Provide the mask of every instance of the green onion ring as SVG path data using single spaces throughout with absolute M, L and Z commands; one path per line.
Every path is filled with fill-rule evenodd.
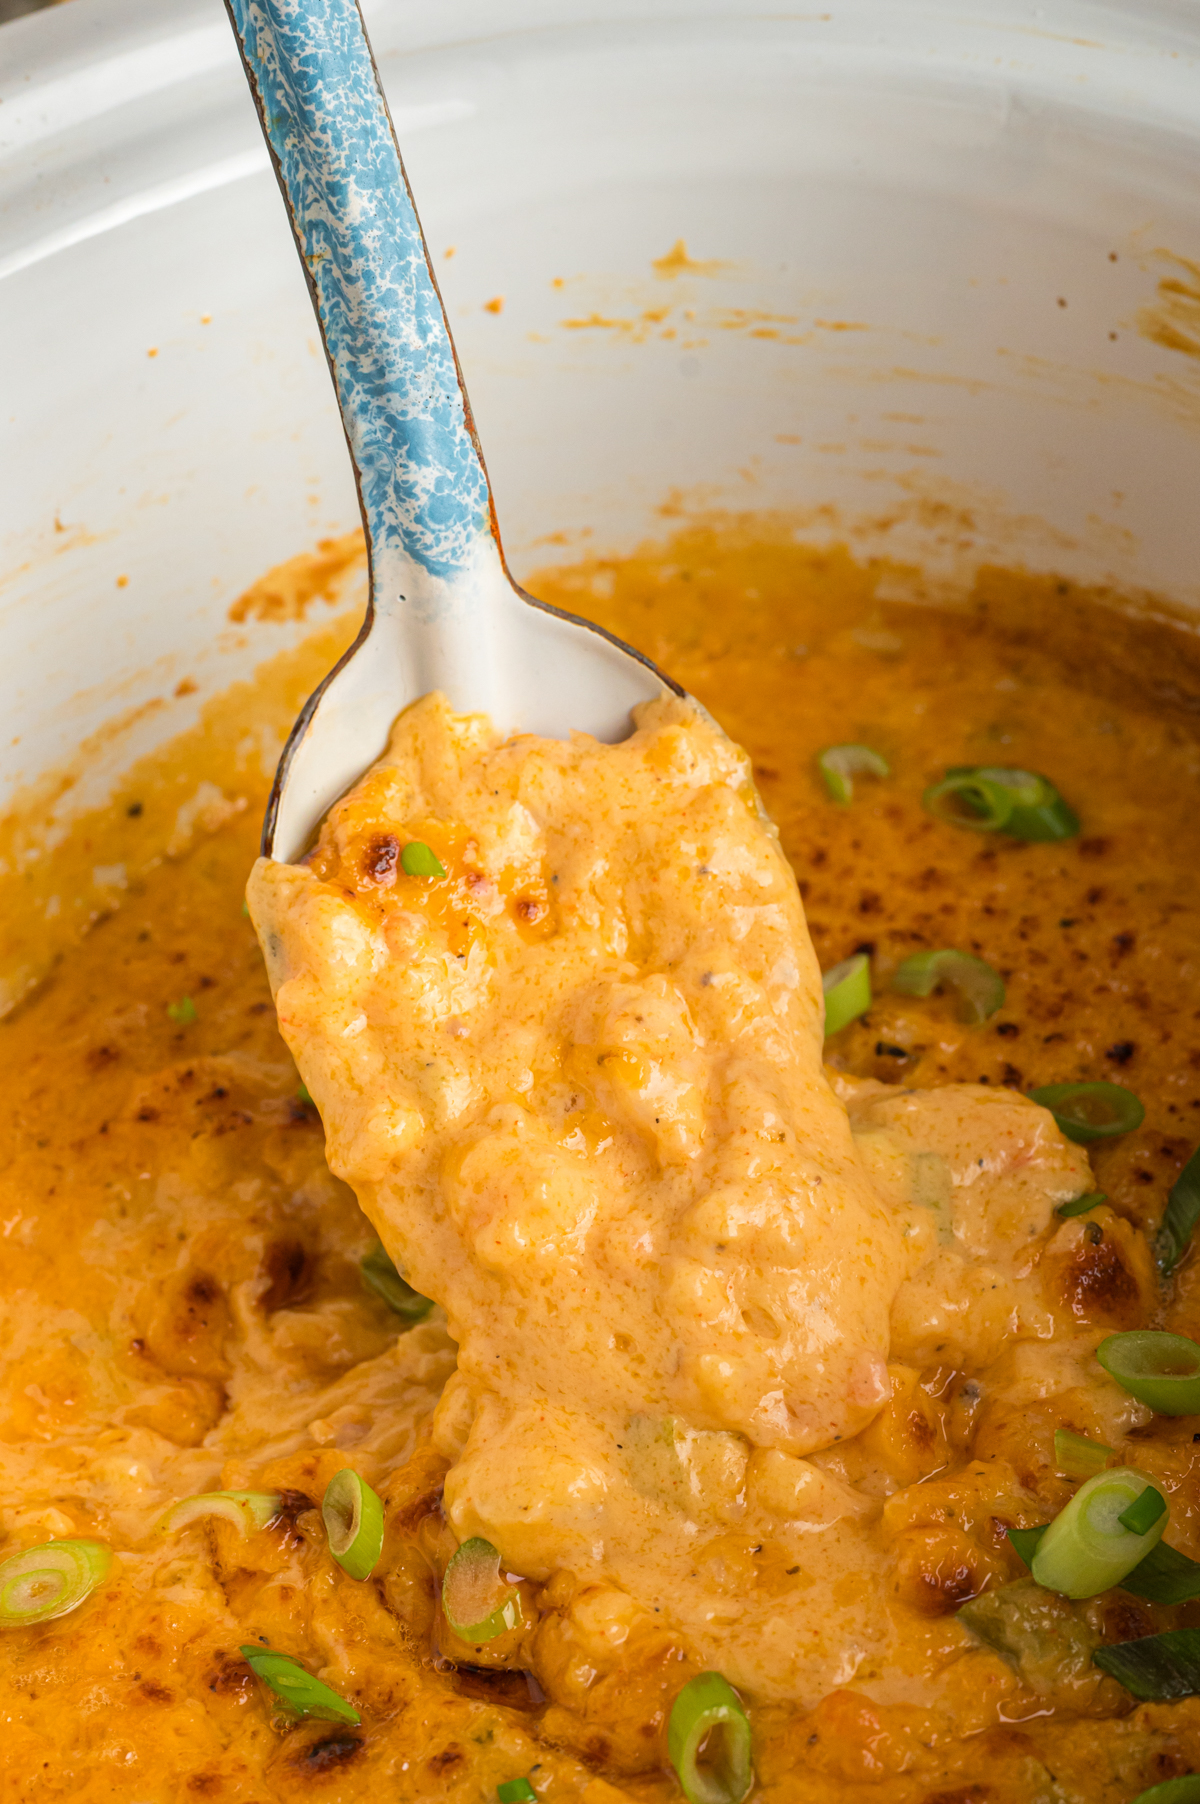
M 1160 1415 L 1179 1416 L 1200 1414 L 1200 1344 L 1185 1336 L 1158 1330 L 1138 1330 L 1110 1335 L 1097 1347 L 1096 1356 L 1100 1364 L 1126 1391 Z
M 746 1713 L 736 1692 L 719 1672 L 702 1673 L 687 1683 L 675 1698 L 668 1724 L 668 1754 L 689 1804 L 740 1804 L 753 1784 L 751 1729 Z
M 1169 1519 L 1165 1502 L 1156 1491 L 1160 1505 L 1147 1529 L 1132 1530 L 1121 1521 L 1147 1490 L 1156 1489 L 1147 1477 L 1133 1469 L 1120 1467 L 1102 1472 L 1087 1481 L 1047 1527 L 1029 1565 L 1036 1583 L 1075 1600 L 1092 1597 L 1121 1583 L 1160 1540 Z
M 1010 788 L 1013 793 L 1013 808 L 1003 829 L 1008 836 L 1029 842 L 1055 841 L 1073 837 L 1079 832 L 1079 819 L 1049 780 L 1039 774 L 1008 767 L 979 767 L 972 774 L 978 779 Z
M 240 1651 L 256 1675 L 289 1711 L 300 1717 L 357 1724 L 361 1721 L 360 1713 L 336 1692 L 312 1675 L 293 1658 L 275 1650 L 251 1644 L 242 1646 Z
M 922 797 L 924 807 L 937 818 L 953 825 L 981 832 L 996 832 L 1005 828 L 1013 810 L 1013 794 L 1006 786 L 980 778 L 973 772 L 961 771 L 957 774 L 947 775 L 941 782 L 926 789 Z
M 984 960 L 966 952 L 947 948 L 914 954 L 904 960 L 893 975 L 892 986 L 898 993 L 927 998 L 938 985 L 948 985 L 957 991 L 960 1001 L 959 1013 L 962 1021 L 978 1023 L 986 1020 L 1004 1004 L 1005 985 L 998 973 Z
M 885 779 L 890 773 L 890 767 L 881 755 L 865 745 L 852 743 L 830 747 L 820 753 L 817 760 L 818 766 L 832 799 L 841 806 L 849 806 L 854 792 L 853 777 L 862 773 Z
M 1113 1450 L 1105 1445 L 1072 1431 L 1059 1429 L 1054 1433 L 1054 1454 L 1056 1471 L 1062 1476 L 1079 1481 L 1091 1478 L 1098 1472 L 1104 1470 Z
M 403 1278 L 380 1242 L 360 1262 L 361 1275 L 366 1285 L 411 1326 L 421 1321 L 433 1307 L 432 1301 L 416 1291 Z
M 447 874 L 445 868 L 432 850 L 425 842 L 414 840 L 406 843 L 402 849 L 400 862 L 404 873 L 410 876 L 444 878 Z
M 520 1625 L 523 1620 L 520 1592 L 500 1578 L 500 1556 L 498 1550 L 483 1538 L 473 1537 L 459 1546 L 447 1566 L 442 1585 L 442 1607 L 450 1628 L 464 1640 L 481 1643 Z
M 1137 1129 L 1144 1119 L 1144 1108 L 1137 1096 L 1124 1087 L 1105 1081 L 1047 1084 L 1029 1092 L 1031 1099 L 1051 1112 L 1064 1136 L 1078 1144 L 1121 1136 Z
M 1131 1804 L 1200 1804 L 1200 1773 L 1192 1773 L 1159 1783 L 1142 1792 L 1133 1800 Z
M 384 1530 L 383 1504 L 377 1493 L 352 1469 L 346 1468 L 337 1473 L 326 1488 L 322 1504 L 322 1514 L 332 1556 L 353 1579 L 364 1580 L 373 1572 L 381 1556 Z
M 158 1524 L 158 1533 L 175 1533 L 202 1519 L 211 1517 L 228 1521 L 244 1537 L 263 1528 L 280 1513 L 282 1498 L 278 1493 L 222 1491 L 196 1495 L 179 1501 L 169 1509 Z
M 106 1576 L 111 1564 L 111 1551 L 106 1545 L 90 1540 L 64 1539 L 31 1547 L 0 1561 L 0 1629 L 30 1626 L 54 1620 L 78 1608 Z
M 537 1795 L 528 1778 L 523 1776 L 497 1785 L 496 1794 L 499 1804 L 536 1804 Z
M 870 1009 L 872 998 L 869 957 L 865 954 L 857 954 L 831 968 L 822 978 L 825 1006 L 825 1038 L 829 1037 Z
M 1068 1219 L 1086 1214 L 1107 1201 L 1107 1193 L 1099 1192 L 1090 1192 L 1057 1206 L 1055 1212 L 1060 1218 Z
M 1080 820 L 1050 781 L 1040 774 L 1013 767 L 975 766 L 949 766 L 942 782 L 925 791 L 924 805 L 939 818 L 976 831 L 1000 831 L 1013 838 L 1028 842 L 1061 840 L 1077 835 Z
M 1156 1252 L 1161 1271 L 1165 1277 L 1172 1272 L 1189 1244 L 1193 1231 L 1200 1216 L 1200 1147 L 1190 1157 L 1172 1188 L 1156 1241 Z

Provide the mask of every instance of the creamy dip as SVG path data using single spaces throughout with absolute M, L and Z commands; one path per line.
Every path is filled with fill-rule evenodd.
M 558 1569 L 614 1583 L 681 1631 L 721 1669 L 766 1695 L 819 1697 L 869 1657 L 888 1662 L 892 1640 L 879 1550 L 862 1532 L 873 1503 L 845 1482 L 836 1457 L 910 1377 L 887 1358 L 980 1367 L 1015 1333 L 1037 1333 L 1047 1310 L 1022 1288 L 1060 1203 L 1090 1188 L 1087 1161 L 1027 1099 L 965 1087 L 860 1099 L 861 1153 L 822 1068 L 824 999 L 794 877 L 757 802 L 744 755 L 693 705 L 670 698 L 646 706 L 623 744 L 508 737 L 430 695 L 400 716 L 386 755 L 331 813 L 315 850 L 300 867 L 260 860 L 248 890 L 285 1036 L 324 1119 L 330 1167 L 352 1186 L 403 1274 L 444 1306 L 460 1355 L 433 1429 L 450 1465 L 444 1504 L 459 1539 L 486 1537 L 514 1571 L 545 1581 Z M 777 1583 L 745 1584 L 748 1550 L 774 1536 Z M 444 876 L 406 875 L 402 850 L 414 841 L 432 849 Z

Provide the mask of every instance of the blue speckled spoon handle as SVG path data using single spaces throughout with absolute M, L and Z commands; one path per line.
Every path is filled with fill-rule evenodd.
M 501 555 L 488 483 L 442 305 L 356 0 L 226 0 L 302 258 L 333 374 L 356 475 L 371 561 L 371 600 L 359 639 L 304 707 L 284 749 L 264 824 L 263 852 L 287 860 L 300 856 L 327 809 L 384 750 L 393 721 L 404 705 L 437 688 L 459 709 L 487 712 L 500 726 L 560 735 L 577 727 L 612 740 L 627 732 L 631 707 L 671 686 L 649 662 L 600 629 L 537 602 L 513 584 Z
M 450 583 L 476 560 L 480 538 L 493 533 L 489 489 L 452 343 L 386 103 L 356 0 L 226 0 L 291 220 L 331 366 L 356 475 L 378 591 L 406 562 Z

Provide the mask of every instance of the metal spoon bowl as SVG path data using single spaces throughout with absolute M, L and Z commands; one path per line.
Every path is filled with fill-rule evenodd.
M 262 853 L 286 863 L 302 855 L 326 811 L 383 752 L 396 714 L 422 694 L 440 688 L 458 710 L 487 712 L 499 727 L 561 737 L 578 728 L 610 743 L 626 736 L 630 707 L 668 691 L 684 693 L 645 657 L 593 624 L 539 602 L 513 580 L 504 560 L 487 473 L 443 306 L 357 0 L 225 0 L 296 239 L 334 381 L 356 479 L 369 557 L 370 591 L 365 623 L 353 645 L 305 705 L 283 750 L 264 823 Z

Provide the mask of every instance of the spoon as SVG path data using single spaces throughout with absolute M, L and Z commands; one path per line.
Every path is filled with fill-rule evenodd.
M 487 473 L 440 295 L 357 0 L 225 0 L 296 240 L 333 377 L 355 474 L 369 557 L 370 587 L 365 621 L 353 645 L 306 703 L 283 750 L 263 825 L 262 854 L 288 863 L 301 856 L 329 807 L 383 754 L 395 716 L 420 695 L 439 688 L 457 711 L 485 712 L 502 728 L 563 737 L 576 728 L 611 743 L 627 735 L 630 707 L 668 691 L 684 693 L 646 658 L 597 626 L 534 599 L 511 578 L 503 555 Z

